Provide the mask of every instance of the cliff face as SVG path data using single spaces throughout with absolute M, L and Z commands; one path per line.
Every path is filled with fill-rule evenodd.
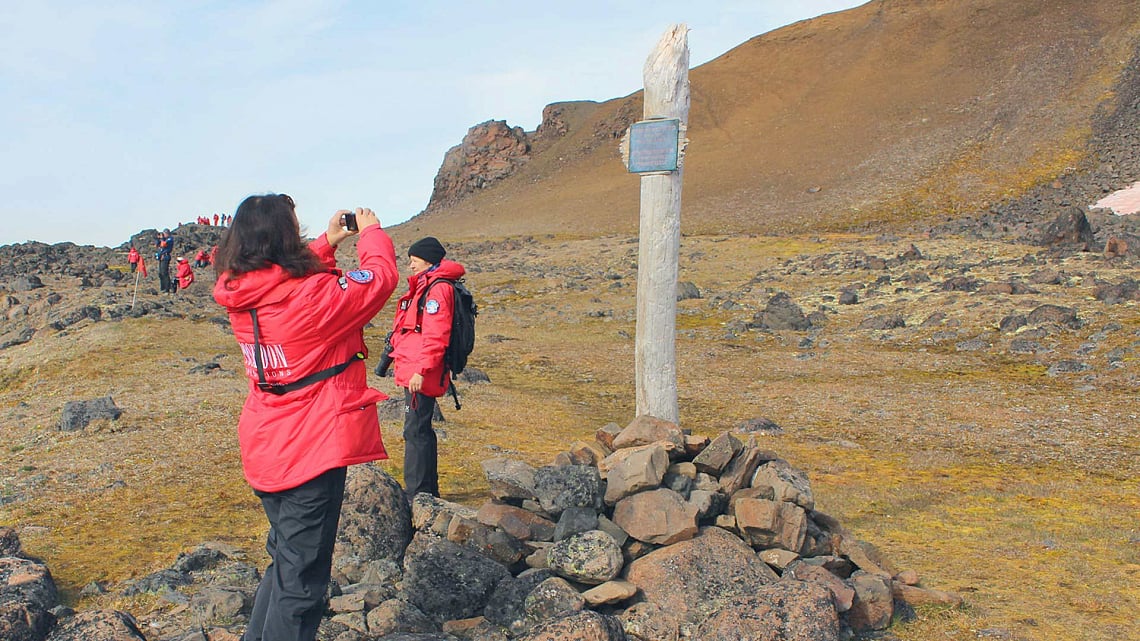
M 1097 154 L 1106 114 L 1118 113 L 1130 98 L 1117 92 L 1140 42 L 1140 19 L 1133 0 L 958 0 L 873 0 L 860 7 L 797 23 L 754 38 L 690 72 L 692 98 L 685 165 L 682 228 L 685 233 L 811 233 L 929 226 L 983 212 L 1063 178 Z M 602 103 L 568 102 L 547 106 L 542 127 L 530 134 L 496 121 L 477 126 L 444 161 L 429 208 L 408 225 L 420 232 L 445 231 L 450 238 L 556 233 L 584 236 L 637 233 L 639 181 L 622 167 L 616 144 L 628 125 L 641 116 L 641 92 Z M 1118 158 L 1101 189 L 1118 189 L 1133 172 L 1128 158 Z M 1053 218 L 1056 210 L 1033 212 L 1034 221 Z
M 487 121 L 469 129 L 461 144 L 450 149 L 446 154 L 442 165 L 435 179 L 433 191 L 428 207 L 429 211 L 457 202 L 469 194 L 489 186 L 509 176 L 529 160 L 531 147 L 527 134 L 519 127 L 510 127 L 503 121 Z

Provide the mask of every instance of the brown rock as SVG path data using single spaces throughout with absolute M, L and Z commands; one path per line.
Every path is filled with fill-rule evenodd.
M 476 520 L 484 525 L 500 528 L 515 538 L 522 540 L 552 541 L 555 523 L 533 512 L 510 505 L 488 501 L 476 512 Z
M 771 458 L 767 453 L 757 448 L 745 448 L 737 453 L 728 464 L 720 476 L 719 483 L 721 490 L 725 493 L 730 495 L 738 490 L 747 486 L 756 470 L 762 462 Z
M 761 588 L 778 580 L 777 576 L 740 538 L 720 528 L 707 526 L 694 538 L 653 551 L 628 565 L 625 578 L 641 590 L 643 601 L 655 604 L 670 621 L 678 625 L 682 622 L 699 623 L 733 597 L 754 595 Z
M 667 443 L 666 448 L 670 450 L 670 456 L 674 452 L 681 453 L 685 452 L 685 445 L 684 434 L 676 424 L 647 415 L 641 415 L 636 418 L 623 429 L 613 440 L 613 450 L 625 448 L 648 445 L 661 441 Z
M 1106 241 L 1103 254 L 1106 259 L 1110 259 L 1125 256 L 1129 253 L 1129 248 L 1126 241 L 1116 236 L 1110 236 Z
M 957 594 L 919 587 L 915 585 L 910 585 L 897 581 L 892 581 L 891 588 L 893 597 L 912 606 L 933 605 L 939 605 L 953 607 L 960 607 L 963 603 L 963 598 Z
M 642 492 L 625 498 L 615 505 L 612 521 L 632 537 L 644 542 L 663 545 L 668 545 L 689 539 L 697 534 L 697 510 L 674 491 L 664 488 Z
M 595 432 L 595 436 L 596 440 L 612 452 L 615 449 L 613 444 L 615 438 L 621 433 L 622 429 L 617 423 L 610 422 Z
M 789 564 L 782 575 L 783 579 L 794 579 L 817 584 L 826 588 L 831 592 L 836 611 L 840 613 L 846 612 L 852 607 L 855 596 L 855 590 L 841 579 L 824 568 L 819 566 L 809 564 L 802 561 L 797 561 Z
M 733 502 L 738 530 L 746 541 L 755 548 L 779 547 L 797 553 L 804 544 L 807 531 L 807 514 L 801 507 L 786 502 L 744 498 Z
M 607 463 L 614 457 L 619 457 L 617 462 L 607 465 L 606 477 L 607 483 L 604 499 L 606 504 L 613 505 L 622 499 L 643 490 L 660 486 L 666 472 L 669 468 L 669 457 L 664 446 L 660 442 L 640 447 L 621 449 L 605 459 Z
M 789 580 L 760 588 L 756 594 L 732 599 L 701 623 L 692 637 L 704 641 L 737 641 L 746 639 L 750 641 L 837 641 L 839 637 L 839 621 L 831 601 L 830 593 L 823 587 L 806 582 Z
M 618 603 L 629 599 L 636 595 L 638 590 L 635 584 L 622 580 L 611 580 L 586 590 L 583 594 L 587 604 L 594 606 L 605 604 Z
M 720 476 L 729 463 L 743 448 L 743 443 L 729 432 L 725 432 L 713 439 L 705 449 L 693 459 L 693 463 L 699 471 L 715 476 Z

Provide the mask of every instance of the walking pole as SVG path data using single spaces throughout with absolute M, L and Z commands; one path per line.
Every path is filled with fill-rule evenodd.
M 140 270 L 136 270 L 136 276 L 133 294 L 132 293 L 132 297 L 131 310 L 135 305 L 135 301 L 136 299 L 138 286 L 141 272 Z

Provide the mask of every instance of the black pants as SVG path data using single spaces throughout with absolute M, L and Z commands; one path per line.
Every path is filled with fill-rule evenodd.
M 439 497 L 437 454 L 437 436 L 431 424 L 436 404 L 436 398 L 417 393 L 413 394 L 405 388 L 405 420 L 403 433 L 405 444 L 404 469 L 405 491 L 409 500 L 421 491 Z
M 170 256 L 164 256 L 159 259 L 159 270 L 160 290 L 163 292 L 170 292 L 172 293 L 176 291 L 176 286 L 172 285 L 169 266 L 170 266 Z
M 331 573 L 332 557 L 345 486 L 346 468 L 342 467 L 330 470 L 298 487 L 274 493 L 257 492 L 271 526 L 266 545 L 271 560 L 258 587 L 253 607 L 243 641 L 311 641 L 315 638 L 324 608 L 324 599 Z

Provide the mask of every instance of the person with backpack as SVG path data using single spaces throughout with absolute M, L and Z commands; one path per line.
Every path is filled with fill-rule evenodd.
M 381 310 L 400 282 L 394 246 L 371 209 L 355 209 L 358 232 L 345 229 L 341 210 L 330 220 L 328 229 L 308 245 L 302 239 L 293 199 L 281 193 L 245 198 L 217 249 L 215 300 L 225 308 L 244 360 L 249 389 L 237 427 L 243 474 L 262 504 L 270 526 L 266 547 L 271 560 L 257 589 L 243 641 L 313 641 L 322 617 L 345 488 L 347 466 L 388 458 L 381 436 L 376 404 L 388 396 L 368 386 L 363 327 Z M 359 267 L 348 271 L 337 270 L 335 246 L 355 235 Z
M 417 493 L 424 492 L 439 498 L 437 437 L 432 425 L 437 398 L 447 393 L 451 385 L 451 372 L 444 361 L 452 331 L 455 302 L 455 283 L 465 275 L 465 269 L 461 264 L 444 258 L 447 252 L 438 239 L 429 236 L 416 241 L 408 249 L 409 263 L 408 292 L 399 299 L 390 340 L 392 365 L 396 384 L 405 390 L 405 405 L 404 438 L 405 444 L 404 469 L 405 492 L 409 502 Z

